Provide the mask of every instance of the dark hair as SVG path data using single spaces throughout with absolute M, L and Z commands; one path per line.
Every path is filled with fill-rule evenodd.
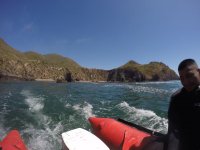
M 193 65 L 197 65 L 196 61 L 193 59 L 186 59 L 184 60 L 180 63 L 178 67 L 178 71 L 182 70 L 188 66 Z

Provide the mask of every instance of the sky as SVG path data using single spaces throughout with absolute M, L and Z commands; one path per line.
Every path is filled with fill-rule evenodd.
M 0 38 L 4 39 L 7 43 L 16 49 L 23 52 L 31 50 L 42 54 L 55 53 L 71 58 L 83 67 L 102 69 L 109 70 L 120 66 L 126 63 L 131 59 L 141 64 L 146 64 L 153 61 L 163 62 L 172 69 L 177 72 L 177 65 L 185 58 L 194 58 L 200 66 L 200 0 L 108 0 L 0 0 Z

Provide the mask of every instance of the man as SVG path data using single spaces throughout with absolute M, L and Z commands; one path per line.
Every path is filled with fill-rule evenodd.
M 183 88 L 176 92 L 172 95 L 170 104 L 168 112 L 168 116 L 169 124 L 167 138 L 167 143 L 165 148 L 168 150 L 200 150 L 200 86 L 199 88 L 200 82 L 200 70 L 198 67 L 197 63 L 192 59 L 184 59 L 179 65 L 178 70 L 181 82 L 183 86 Z

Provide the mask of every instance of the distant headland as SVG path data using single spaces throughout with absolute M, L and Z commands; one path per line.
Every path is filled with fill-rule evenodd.
M 2 39 L 0 39 L 0 80 L 19 80 L 46 81 L 69 82 L 77 81 L 88 82 L 131 82 L 154 81 L 162 81 L 175 80 L 179 79 L 178 75 L 171 69 L 168 66 L 161 62 L 151 62 L 148 64 L 140 64 L 132 60 L 121 66 L 120 67 L 109 70 L 95 69 L 91 69 L 83 67 L 70 58 L 67 58 L 57 54 L 50 54 L 44 55 L 31 51 L 23 53 L 15 49 L 10 46 Z

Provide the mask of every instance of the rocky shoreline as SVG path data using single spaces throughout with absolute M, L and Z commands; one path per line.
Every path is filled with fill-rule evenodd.
M 8 76 L 9 75 L 4 75 L 0 74 L 0 81 L 34 81 L 34 79 L 24 78 L 12 75 Z
M 127 63 L 117 68 L 109 70 L 95 69 L 89 69 L 81 66 L 77 63 L 71 59 L 56 54 L 52 54 L 42 55 L 35 52 L 27 52 L 23 53 L 14 49 L 6 43 L 1 39 L 0 40 L 0 81 L 5 80 L 13 80 L 36 81 L 46 81 L 50 82 L 50 81 L 59 83 L 66 82 L 103 82 L 133 82 L 156 81 L 162 81 L 175 80 L 179 79 L 176 73 L 166 65 L 161 62 L 151 62 L 148 64 L 140 64 L 134 61 L 130 61 Z
M 22 78 L 14 76 L 1 76 L 0 74 L 0 82 L 8 81 L 6 82 L 13 81 L 24 81 L 39 82 L 50 82 L 61 83 L 65 83 L 69 82 L 65 80 L 61 80 L 47 79 L 30 79 Z M 77 81 L 72 81 L 70 82 L 85 83 L 128 83 L 131 81 L 110 81 L 106 80 L 102 81 L 90 81 L 81 80 Z M 145 80 L 143 81 L 132 81 L 133 83 L 136 82 L 150 82 L 150 80 L 145 81 Z M 172 81 L 170 80 L 156 80 L 153 82 L 164 81 Z M 179 78 L 175 79 L 172 80 L 179 80 Z

